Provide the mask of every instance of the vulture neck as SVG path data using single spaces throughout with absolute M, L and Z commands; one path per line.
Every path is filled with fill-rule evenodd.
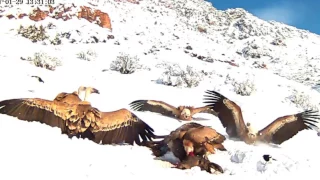
M 189 152 L 188 156 L 195 156 L 194 153 L 195 152 Z
M 91 95 L 90 91 L 78 91 L 78 95 L 81 100 L 82 98 L 82 101 L 88 101 L 89 97 L 90 93 Z
M 89 91 L 85 91 L 85 93 L 83 101 L 88 101 L 89 95 L 92 93 Z

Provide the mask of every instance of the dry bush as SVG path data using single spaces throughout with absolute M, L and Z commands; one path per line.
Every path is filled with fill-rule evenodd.
M 121 52 L 119 56 L 117 56 L 116 60 L 111 62 L 110 67 L 111 70 L 120 72 L 122 74 L 131 74 L 135 72 L 136 70 L 141 69 L 142 69 L 142 65 L 139 62 L 140 60 L 137 56 L 133 56 L 133 57 L 128 54 Z
M 186 69 L 182 69 L 178 64 L 166 64 L 165 66 L 165 70 L 162 75 L 157 81 L 159 83 L 170 86 L 185 87 L 189 87 L 189 88 L 193 87 L 197 87 L 202 79 L 202 74 L 193 69 L 191 66 L 187 66 Z
M 227 84 L 231 84 L 234 88 L 234 91 L 238 94 L 244 96 L 250 96 L 252 93 L 256 91 L 256 87 L 254 82 L 251 78 L 247 77 L 243 78 L 233 78 L 228 74 L 226 77 L 225 83 Z
M 301 108 L 305 110 L 319 110 L 319 102 L 317 103 L 313 97 L 303 92 L 299 91 L 295 89 L 292 94 L 288 97 L 287 98 L 290 102 L 294 103 L 298 108 Z
M 18 30 L 18 34 L 20 34 L 24 37 L 29 39 L 33 42 L 43 41 L 44 40 L 48 38 L 50 37 L 47 35 L 45 27 L 44 27 L 41 25 L 38 27 L 34 25 L 31 25 L 27 27 L 25 27 L 21 25 Z
M 82 60 L 88 61 L 92 61 L 95 60 L 96 56 L 97 58 L 97 53 L 93 50 L 91 49 L 86 50 L 88 51 L 82 51 L 78 53 L 77 52 L 77 57 Z
M 33 54 L 35 55 L 33 57 L 29 57 L 28 56 L 27 61 L 29 61 L 36 66 L 39 67 L 54 71 L 55 70 L 57 66 L 61 66 L 62 64 L 60 60 L 58 58 L 50 56 L 46 53 L 42 52 L 38 52 Z

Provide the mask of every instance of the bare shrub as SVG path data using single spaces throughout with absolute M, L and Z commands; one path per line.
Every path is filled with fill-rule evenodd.
M 254 91 L 255 93 L 256 89 L 255 84 L 253 80 L 247 77 L 245 78 L 241 78 L 241 80 L 237 78 L 231 78 L 229 74 L 226 77 L 225 83 L 227 84 L 231 84 L 234 88 L 234 91 L 238 94 L 244 96 L 250 96 Z
M 121 52 L 119 56 L 117 56 L 116 60 L 111 62 L 110 67 L 111 70 L 117 71 L 121 73 L 122 74 L 131 74 L 133 73 L 137 70 L 142 68 L 142 66 L 139 62 L 140 60 L 137 56 L 133 56 L 133 57 L 128 54 Z
M 33 54 L 35 55 L 33 57 L 29 57 L 28 56 L 27 61 L 29 61 L 36 66 L 39 67 L 54 71 L 55 70 L 57 66 L 61 66 L 62 64 L 60 60 L 58 58 L 50 56 L 46 53 L 42 52 L 38 52 Z
M 166 64 L 165 70 L 162 75 L 157 81 L 159 83 L 170 86 L 185 87 L 189 87 L 189 88 L 193 87 L 197 87 L 202 79 L 202 74 L 194 70 L 191 66 L 187 66 L 186 69 L 182 69 L 178 64 Z
M 29 39 L 33 42 L 43 41 L 44 40 L 48 38 L 50 38 L 49 37 L 46 32 L 45 27 L 44 27 L 41 25 L 38 27 L 34 25 L 31 25 L 27 27 L 25 27 L 21 25 L 18 30 L 18 34 L 20 34 L 24 37 Z
M 313 97 L 303 92 L 297 90 L 293 90 L 293 94 L 286 98 L 289 100 L 293 103 L 299 108 L 301 108 L 305 110 L 319 110 L 317 103 L 313 101 Z
M 93 50 L 89 49 L 86 51 L 82 51 L 78 53 L 77 52 L 77 57 L 82 60 L 90 61 L 94 60 L 97 56 L 97 53 Z

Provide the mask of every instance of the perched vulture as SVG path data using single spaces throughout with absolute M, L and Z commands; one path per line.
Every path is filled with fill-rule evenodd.
M 299 113 L 291 115 L 287 115 L 276 119 L 263 129 L 259 131 L 255 131 L 252 127 L 250 123 L 245 124 L 243 118 L 242 114 L 241 109 L 237 104 L 219 93 L 214 91 L 206 91 L 205 98 L 205 103 L 217 113 L 220 120 L 222 124 L 226 129 L 227 134 L 232 138 L 238 138 L 248 144 L 253 144 L 258 141 L 260 142 L 277 144 L 279 145 L 296 135 L 300 131 L 308 129 L 313 129 L 310 127 L 317 127 L 315 123 L 319 122 L 320 117 L 316 111 L 309 110 Z
M 227 151 L 222 144 L 226 138 L 222 135 L 211 128 L 207 126 L 204 126 L 200 124 L 192 122 L 193 123 L 187 123 L 181 126 L 173 131 L 162 140 L 157 142 L 146 142 L 146 146 L 150 148 L 155 156 L 159 157 L 165 154 L 170 151 L 182 162 L 188 155 L 192 156 L 197 155 L 206 157 L 207 155 L 215 153 L 215 149 L 218 149 L 222 151 Z
M 218 172 L 222 173 L 224 172 L 223 168 L 219 165 L 215 163 L 211 162 L 207 159 L 201 156 L 187 156 L 182 162 L 175 167 L 173 168 L 184 169 L 191 169 L 191 168 L 196 166 L 200 167 L 201 170 L 204 170 L 210 173 L 213 173 L 212 169 Z
M 177 118 L 181 120 L 189 121 L 193 119 L 193 115 L 197 114 L 198 113 L 208 113 L 212 114 L 216 116 L 216 113 L 211 109 L 205 106 L 196 108 L 191 106 L 178 106 L 177 108 L 171 105 L 161 101 L 151 100 L 137 100 L 135 101 L 134 101 L 129 104 L 132 110 L 141 111 L 148 111 L 152 112 L 159 113 L 165 116 Z
M 98 92 L 91 88 L 84 88 L 86 95 L 84 101 L 76 102 L 76 99 L 72 104 L 72 99 L 66 102 L 57 100 L 48 100 L 37 98 L 26 98 L 12 99 L 0 101 L 0 114 L 4 114 L 15 117 L 21 120 L 30 121 L 37 121 L 53 127 L 60 127 L 62 134 L 66 134 L 70 137 L 75 136 L 83 138 L 87 138 L 99 144 L 110 144 L 127 143 L 133 145 L 134 141 L 137 145 L 141 145 L 140 136 L 143 141 L 152 140 L 152 138 L 162 138 L 153 134 L 153 129 L 147 124 L 135 115 L 126 109 L 121 109 L 110 112 L 102 112 L 95 108 L 86 100 L 88 95 L 93 92 Z

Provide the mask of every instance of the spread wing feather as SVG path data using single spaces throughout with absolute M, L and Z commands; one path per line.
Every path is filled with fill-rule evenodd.
M 176 107 L 161 101 L 149 100 L 137 100 L 132 102 L 128 105 L 130 106 L 132 110 L 139 111 L 148 111 L 162 114 L 163 115 L 171 117 L 176 117 L 174 116 L 179 115 L 179 112 Z
M 319 123 L 320 117 L 317 113 L 316 111 L 308 110 L 301 113 L 280 117 L 275 120 L 267 126 L 258 132 L 263 139 L 262 140 L 276 144 L 280 144 L 296 135 L 299 132 L 303 130 L 312 129 L 311 127 L 317 127 L 315 123 Z
M 127 113 L 128 115 L 119 119 L 116 118 L 112 112 L 101 112 L 97 109 L 92 107 L 88 102 L 82 102 L 78 104 L 72 105 L 60 102 L 55 102 L 47 100 L 35 98 L 15 99 L 5 100 L 0 102 L 0 113 L 15 117 L 21 120 L 30 121 L 37 121 L 53 127 L 57 127 L 61 128 L 62 132 L 67 134 L 70 136 L 75 136 L 83 138 L 87 138 L 95 142 L 105 144 L 115 144 L 123 142 L 131 144 L 135 141 L 139 146 L 140 142 L 139 135 L 142 140 L 150 140 L 153 138 L 163 138 L 160 136 L 153 135 L 153 129 L 135 115 L 131 113 Z
M 217 114 L 217 112 L 216 112 L 208 106 L 205 106 L 203 107 L 194 108 L 193 110 L 193 114 L 202 113 L 206 113 L 211 114 L 215 116 L 219 116 Z
M 13 99 L 5 100 L 0 102 L 0 114 L 5 114 L 11 116 L 16 117 L 20 120 L 28 121 L 30 122 L 35 121 L 39 122 L 43 124 L 46 124 L 52 127 L 58 127 L 65 131 L 66 128 L 65 121 L 54 113 L 54 105 L 53 101 L 43 100 L 45 99 L 34 98 L 36 99 L 30 98 L 27 98 L 23 99 Z
M 205 93 L 204 103 L 208 105 L 211 109 L 217 113 L 218 117 L 222 124 L 226 129 L 227 134 L 231 137 L 235 137 L 239 138 L 239 137 L 242 133 L 246 131 L 246 127 L 242 116 L 242 112 L 240 107 L 235 103 L 219 93 L 214 91 L 209 91 L 208 89 Z
M 105 118 L 107 114 L 102 114 L 102 119 L 100 120 L 101 122 L 98 128 L 100 129 L 96 130 L 93 130 L 92 133 L 94 138 L 92 140 L 97 143 L 106 144 L 110 144 L 127 143 L 133 145 L 134 142 L 139 145 L 141 145 L 141 141 L 140 138 L 144 141 L 153 140 L 153 138 L 161 138 L 161 136 L 157 136 L 153 134 L 154 130 L 147 124 L 139 118 L 134 114 L 133 113 L 125 119 L 113 119 L 113 121 L 104 121 L 103 123 L 103 118 Z

